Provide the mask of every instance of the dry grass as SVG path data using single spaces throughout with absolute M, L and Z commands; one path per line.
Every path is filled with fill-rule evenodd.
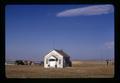
M 111 63 L 107 66 L 106 67 L 106 63 L 102 61 L 103 62 L 99 61 L 101 62 L 97 61 L 84 61 L 82 62 L 78 61 L 74 61 L 72 62 L 73 66 L 72 67 L 68 67 L 61 69 L 57 68 L 59 69 L 55 69 L 53 68 L 49 69 L 43 68 L 43 66 L 36 65 L 30 66 L 26 66 L 22 65 L 24 66 L 20 65 L 22 66 L 12 65 L 6 65 L 6 77 L 9 78 L 110 78 L 114 77 L 114 64 L 111 64 Z

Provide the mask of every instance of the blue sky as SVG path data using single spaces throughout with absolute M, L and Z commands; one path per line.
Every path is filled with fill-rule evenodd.
M 113 59 L 114 57 L 114 11 L 114 6 L 110 5 L 111 4 L 101 5 L 103 4 L 98 5 L 96 4 L 92 5 L 86 4 L 88 5 L 82 4 L 76 5 L 72 5 L 68 4 L 70 5 L 7 5 L 5 8 L 5 24 L 6 52 L 6 60 L 27 59 L 34 60 L 36 61 L 43 60 L 43 56 L 53 49 L 54 48 L 58 49 L 62 49 L 71 56 L 71 59 L 81 59 L 79 60 L 88 59 L 108 59 L 106 58 Z

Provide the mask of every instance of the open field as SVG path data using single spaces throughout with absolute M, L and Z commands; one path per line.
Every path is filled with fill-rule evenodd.
M 6 77 L 9 78 L 113 78 L 114 76 L 114 65 L 115 64 L 111 63 L 107 66 L 105 61 L 73 61 L 72 63 L 72 67 L 68 67 L 61 69 L 57 68 L 59 69 L 52 69 L 54 68 L 48 69 L 42 67 L 44 66 L 34 65 L 30 66 L 20 65 L 19 66 L 15 65 L 6 65 L 6 69 L 5 67 L 6 73 Z

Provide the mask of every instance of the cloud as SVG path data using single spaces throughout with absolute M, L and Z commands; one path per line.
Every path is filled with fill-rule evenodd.
M 81 8 L 71 9 L 67 10 L 57 13 L 56 17 L 57 16 L 58 17 L 62 17 L 75 16 L 85 16 L 96 15 L 107 14 L 113 12 L 114 9 L 112 5 L 93 5 L 95 6 L 90 6 Z
M 114 42 L 112 40 L 111 42 L 107 42 L 105 43 L 105 47 L 109 49 L 114 48 Z

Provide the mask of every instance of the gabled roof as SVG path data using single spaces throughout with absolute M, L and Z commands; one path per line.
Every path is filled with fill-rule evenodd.
M 64 57 L 71 57 L 67 54 L 62 50 L 53 49 Z

